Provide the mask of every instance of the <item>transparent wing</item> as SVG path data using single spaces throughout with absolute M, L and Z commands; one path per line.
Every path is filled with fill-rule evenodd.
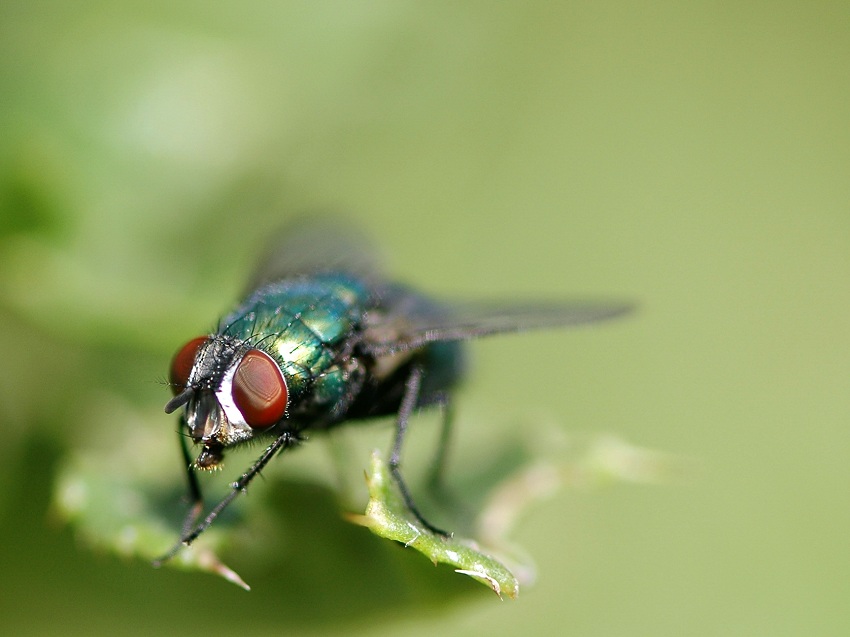
M 369 353 L 377 356 L 414 349 L 433 342 L 462 340 L 496 334 L 550 328 L 583 326 L 618 317 L 632 310 L 633 304 L 618 302 L 589 302 L 557 303 L 549 302 L 509 303 L 465 302 L 445 304 L 436 303 L 403 287 L 385 284 L 381 271 L 379 252 L 368 238 L 344 219 L 323 214 L 298 219 L 286 225 L 275 234 L 246 288 L 246 296 L 262 285 L 290 277 L 342 270 L 364 280 L 383 301 L 377 311 L 370 314 L 361 345 Z
M 245 293 L 249 294 L 262 285 L 294 276 L 333 271 L 344 271 L 368 281 L 377 281 L 380 277 L 379 252 L 367 237 L 343 218 L 321 214 L 300 218 L 284 226 L 273 235 L 264 254 L 246 286 Z
M 616 318 L 631 312 L 634 308 L 633 304 L 621 302 L 587 302 L 565 303 L 534 302 L 513 304 L 512 303 L 464 303 L 442 306 L 438 312 L 417 315 L 403 311 L 387 314 L 385 320 L 366 332 L 365 349 L 375 357 L 418 348 L 429 343 L 463 340 L 497 334 L 552 328 L 584 326 Z

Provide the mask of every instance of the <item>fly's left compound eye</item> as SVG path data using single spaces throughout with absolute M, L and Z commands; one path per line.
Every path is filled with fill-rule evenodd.
M 187 387 L 190 375 L 198 353 L 200 349 L 208 339 L 205 335 L 191 340 L 182 347 L 175 355 L 171 362 L 169 378 L 172 390 L 175 395 L 179 394 Z
M 247 352 L 238 365 L 233 377 L 232 386 L 232 398 L 249 426 L 253 428 L 263 428 L 273 425 L 284 416 L 288 400 L 288 389 L 282 373 L 277 363 L 267 353 L 253 348 Z

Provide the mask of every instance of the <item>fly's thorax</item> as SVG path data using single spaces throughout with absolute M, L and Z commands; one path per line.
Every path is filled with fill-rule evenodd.
M 192 340 L 179 351 L 172 362 L 171 377 L 177 395 L 165 408 L 169 412 L 185 404 L 184 420 L 193 442 L 204 445 L 196 464 L 200 469 L 214 468 L 220 463 L 225 448 L 244 442 L 272 429 L 274 425 L 286 419 L 289 397 L 286 378 L 275 358 L 255 344 L 226 335 L 217 334 Z
M 359 339 L 363 319 L 372 301 L 364 285 L 347 275 L 327 273 L 278 281 L 259 288 L 222 321 L 222 333 L 257 343 L 278 362 L 286 380 L 291 404 L 290 411 L 293 416 L 312 422 L 325 421 L 331 412 L 338 412 L 359 381 L 357 361 L 352 359 L 354 343 Z

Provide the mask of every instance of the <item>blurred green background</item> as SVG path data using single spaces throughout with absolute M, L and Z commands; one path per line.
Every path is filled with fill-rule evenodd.
M 5 2 L 0 5 L 0 342 L 3 353 L 2 407 L 0 625 L 4 634 L 272 634 L 849 635 L 850 311 L 850 4 L 843 2 L 262 2 Z M 491 339 L 474 345 L 476 370 L 458 401 L 462 459 L 498 432 L 532 432 L 543 421 L 571 436 L 614 435 L 678 457 L 687 470 L 665 484 L 565 491 L 531 513 L 515 536 L 539 564 L 539 581 L 515 602 L 501 602 L 485 589 L 341 521 L 324 491 L 278 489 L 271 479 L 250 495 L 282 498 L 280 560 L 232 559 L 255 589 L 249 594 L 208 575 L 184 573 L 88 550 L 50 509 L 54 480 L 75 449 L 119 443 L 142 432 L 156 444 L 138 451 L 138 465 L 162 463 L 181 486 L 173 420 L 160 412 L 169 392 L 160 384 L 172 353 L 184 340 L 208 329 L 233 301 L 266 235 L 293 214 L 310 209 L 343 211 L 378 239 L 397 278 L 446 296 L 498 298 L 600 296 L 636 299 L 642 308 L 631 320 L 593 330 Z M 318 464 L 322 452 L 304 448 L 303 464 Z M 384 426 L 366 434 L 387 445 L 390 430 Z

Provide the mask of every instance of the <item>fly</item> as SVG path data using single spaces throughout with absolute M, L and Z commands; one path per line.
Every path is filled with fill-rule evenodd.
M 354 233 L 341 231 L 333 225 L 313 222 L 289 227 L 274 251 L 268 254 L 252 279 L 242 302 L 220 321 L 216 331 L 190 340 L 176 352 L 170 367 L 170 383 L 174 396 L 165 407 L 166 413 L 180 412 L 179 434 L 192 505 L 177 544 L 155 564 L 166 561 L 195 540 L 278 453 L 297 444 L 310 431 L 325 430 L 350 421 L 394 414 L 395 432 L 389 464 L 390 472 L 408 509 L 425 527 L 440 535 L 449 535 L 423 518 L 401 474 L 401 452 L 410 417 L 415 409 L 446 404 L 464 372 L 463 340 L 495 334 L 593 323 L 622 315 L 631 308 L 625 303 L 440 303 L 399 284 L 387 282 L 370 258 L 373 253 Z M 218 468 L 228 450 L 255 439 L 268 440 L 266 449 L 232 486 L 231 491 L 202 520 L 203 500 L 197 472 Z M 189 438 L 200 450 L 193 461 L 188 444 Z M 450 419 L 444 416 L 442 441 L 446 441 Z

